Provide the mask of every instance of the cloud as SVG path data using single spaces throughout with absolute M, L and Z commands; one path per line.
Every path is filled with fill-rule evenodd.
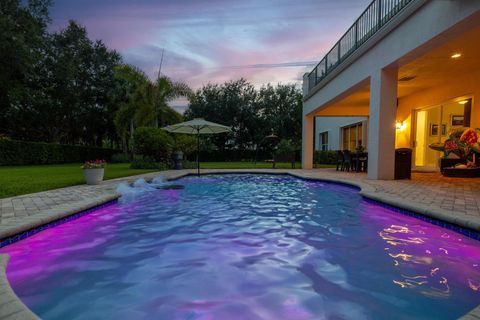
M 162 72 L 176 80 L 184 81 L 196 89 L 207 83 L 223 82 L 243 77 L 258 87 L 266 83 L 295 83 L 300 85 L 303 73 L 309 72 L 369 4 L 370 0 L 304 0 L 300 1 L 282 0 L 201 0 L 140 0 L 136 1 L 124 0 L 56 0 L 52 12 L 53 23 L 50 29 L 57 30 L 65 26 L 69 19 L 73 19 L 86 26 L 92 38 L 101 39 L 110 47 L 119 51 L 126 62 L 135 65 L 143 70 L 153 79 L 157 75 L 162 49 L 165 50 Z

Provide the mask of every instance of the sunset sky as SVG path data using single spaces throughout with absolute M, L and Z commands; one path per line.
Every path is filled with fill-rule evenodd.
M 65 27 L 70 18 L 86 26 L 91 38 L 103 40 L 109 47 L 120 52 L 125 62 L 139 67 L 154 79 L 158 71 L 162 47 L 165 51 L 162 72 L 175 80 L 182 80 L 195 89 L 209 82 L 218 83 L 243 77 L 258 87 L 267 83 L 295 83 L 300 85 L 303 74 L 311 70 L 368 5 L 371 0 L 204 0 L 101 0 L 56 0 L 51 12 L 53 32 Z M 185 102 L 176 102 L 177 110 L 182 111 Z

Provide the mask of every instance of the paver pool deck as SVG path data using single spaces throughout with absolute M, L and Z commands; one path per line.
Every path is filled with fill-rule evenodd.
M 360 193 L 365 197 L 478 231 L 480 231 L 480 178 L 471 179 L 451 178 L 442 177 L 439 173 L 412 173 L 412 180 L 385 181 L 381 180 L 368 180 L 365 173 L 340 172 L 333 169 L 293 170 L 271 169 L 212 170 L 202 170 L 202 174 L 215 173 L 286 173 L 303 178 L 316 179 L 345 183 L 357 186 L 361 189 Z M 120 196 L 115 190 L 120 183 L 132 182 L 140 178 L 148 180 L 160 175 L 168 179 L 173 179 L 194 173 L 194 169 L 151 173 L 106 181 L 96 186 L 81 185 L 9 198 L 0 199 L 0 239 L 8 237 L 30 229 L 97 206 L 106 202 L 116 199 Z M 39 319 L 26 308 L 15 295 L 9 286 L 5 274 L 5 269 L 9 258 L 4 255 L 0 255 L 0 319 Z M 480 306 L 461 319 L 475 319 L 480 320 Z

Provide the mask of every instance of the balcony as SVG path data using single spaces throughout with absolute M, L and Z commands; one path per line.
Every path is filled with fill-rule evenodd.
M 394 17 L 400 13 L 415 0 L 374 0 L 340 39 L 326 55 L 308 75 L 308 89 L 310 93 L 314 87 L 318 84 L 328 75 L 381 29 L 391 21 Z

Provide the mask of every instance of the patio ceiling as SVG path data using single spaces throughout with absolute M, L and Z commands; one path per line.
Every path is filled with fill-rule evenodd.
M 432 44 L 426 44 L 424 48 L 419 48 L 419 51 L 427 52 L 420 55 L 413 52 L 396 63 L 399 65 L 398 76 L 398 95 L 399 99 L 421 90 L 444 84 L 453 81 L 474 70 L 480 70 L 480 27 L 479 27 L 458 36 L 440 46 L 432 47 Z M 368 78 L 366 80 L 347 91 L 319 111 L 314 114 L 317 116 L 365 116 L 369 114 L 369 106 L 370 88 Z M 460 57 L 454 60 L 451 56 L 456 53 L 461 53 Z M 435 39 L 437 44 L 439 39 Z

